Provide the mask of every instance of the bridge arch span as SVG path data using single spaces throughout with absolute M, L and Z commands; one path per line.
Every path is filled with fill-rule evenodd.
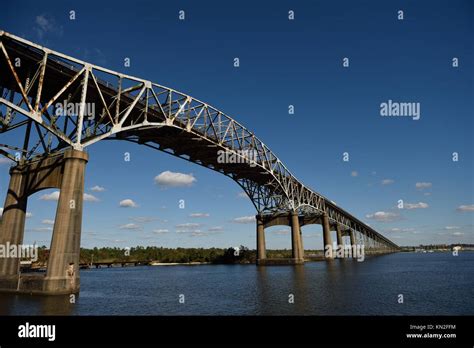
M 303 261 L 300 224 L 311 223 L 321 223 L 325 232 L 325 246 L 330 241 L 326 238 L 333 227 L 337 229 L 339 235 L 346 231 L 359 234 L 370 240 L 374 247 L 388 251 L 399 249 L 396 245 L 378 232 L 319 193 L 307 187 L 295 177 L 275 154 L 252 132 L 237 121 L 214 107 L 188 95 L 150 81 L 107 69 L 52 50 L 0 30 L 0 134 L 23 132 L 25 138 L 10 138 L 7 144 L 0 144 L 0 153 L 17 162 L 18 166 L 26 165 L 31 167 L 34 163 L 57 155 L 64 156 L 72 155 L 78 161 L 65 161 L 85 164 L 86 160 L 79 160 L 85 148 L 105 139 L 131 141 L 168 153 L 224 174 L 238 183 L 252 201 L 257 211 L 257 246 L 260 262 L 264 263 L 264 224 L 280 222 L 286 219 L 292 228 L 293 259 L 297 264 Z M 81 171 L 83 165 L 77 165 L 74 170 Z M 73 184 L 80 190 L 80 180 Z M 57 282 L 52 286 L 61 287 Z

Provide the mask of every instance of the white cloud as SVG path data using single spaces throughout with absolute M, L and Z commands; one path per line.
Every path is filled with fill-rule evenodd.
M 222 232 L 224 230 L 222 226 L 214 226 L 216 227 L 212 227 L 208 229 L 208 231 L 213 232 Z
M 50 22 L 46 16 L 44 15 L 39 15 L 41 16 L 37 16 L 35 20 L 35 24 L 38 25 L 39 28 L 44 31 L 48 31 L 52 30 L 52 27 Z
M 83 201 L 92 202 L 98 202 L 99 200 L 98 198 L 90 194 L 86 193 L 84 193 L 83 197 Z
M 10 158 L 6 157 L 0 157 L 0 165 L 5 164 L 10 164 L 14 163 Z
M 49 201 L 59 201 L 60 191 L 54 191 L 48 194 L 44 194 L 39 197 L 40 200 Z M 100 200 L 99 199 L 92 195 L 87 193 L 84 193 L 83 197 L 83 201 L 93 202 L 97 202 Z
M 470 212 L 474 211 L 474 204 L 470 204 L 472 205 L 460 205 L 457 209 L 458 211 L 463 212 Z
M 3 212 L 4 208 L 2 207 L 0 207 L 0 217 L 4 216 L 3 215 Z
M 381 222 L 388 222 L 393 221 L 399 219 L 399 214 L 388 212 L 379 211 L 372 214 L 368 214 L 367 213 L 366 218 Z
M 239 217 L 232 220 L 234 223 L 238 223 L 245 224 L 253 223 L 257 220 L 255 220 L 255 216 L 242 216 L 244 217 Z
M 416 188 L 420 190 L 427 189 L 425 188 L 430 188 L 432 187 L 432 183 L 428 182 L 417 182 L 415 185 Z
M 167 229 L 156 229 L 152 230 L 153 233 L 160 234 L 164 234 L 169 232 L 169 230 Z
M 180 229 L 176 230 L 176 233 L 199 233 L 203 232 L 199 229 L 193 229 L 183 228 L 185 229 Z
M 193 213 L 188 216 L 195 218 L 209 217 L 211 215 L 208 213 Z
M 201 224 L 197 223 L 185 223 L 181 224 L 178 224 L 177 223 L 176 228 L 181 229 L 187 229 L 196 228 L 201 226 Z
M 386 179 L 382 180 L 381 184 L 384 185 L 389 185 L 394 183 L 394 180 L 390 179 Z
M 133 223 L 129 223 L 119 226 L 120 229 L 133 230 L 138 230 L 142 228 L 140 225 Z
M 358 172 L 356 171 L 352 171 L 351 174 L 352 177 L 357 177 L 358 176 Z
M 238 193 L 237 197 L 240 198 L 247 198 L 248 196 L 245 192 L 241 192 L 239 193 Z
M 35 22 L 33 28 L 36 33 L 41 40 L 46 34 L 51 33 L 57 36 L 61 37 L 63 33 L 63 27 L 56 25 L 55 19 L 46 14 L 41 14 L 35 18 Z
M 50 225 L 54 225 L 54 220 L 49 219 L 45 219 L 40 223 Z
M 39 227 L 35 228 L 29 229 L 30 231 L 39 232 L 46 232 L 53 231 L 53 227 Z
M 190 237 L 204 237 L 212 235 L 219 233 L 219 231 L 215 231 L 205 232 L 198 229 L 194 229 L 196 230 L 184 231 L 175 231 L 178 233 L 188 233 L 186 234 Z
M 389 232 L 410 232 L 417 233 L 414 228 L 402 228 L 404 229 L 398 228 L 393 228 L 389 230 L 391 231 Z
M 460 229 L 460 227 L 458 226 L 447 226 L 443 228 L 446 230 L 453 230 Z
M 58 191 L 54 191 L 48 194 L 44 194 L 39 197 L 40 200 L 51 201 L 57 201 L 59 198 L 60 192 Z
M 209 233 L 204 232 L 200 231 L 193 231 L 195 232 L 191 232 L 190 236 L 193 237 L 202 237 L 209 236 Z
M 456 236 L 460 236 L 465 234 L 461 232 L 460 232 L 453 232 L 452 235 Z
M 155 184 L 166 187 L 183 187 L 190 186 L 197 181 L 193 174 L 187 174 L 168 171 L 165 171 L 158 175 L 154 178 Z
M 140 217 L 130 217 L 129 219 L 135 222 L 142 223 L 147 223 L 152 222 L 158 220 L 158 218 L 152 217 L 142 216 L 138 216 Z
M 135 208 L 139 206 L 131 199 L 125 199 L 121 201 L 120 200 L 119 205 L 120 207 L 129 208 Z
M 429 207 L 430 206 L 426 203 L 421 202 L 417 203 L 405 203 L 404 205 L 404 209 L 425 209 Z
M 105 191 L 105 188 L 97 185 L 90 188 L 90 190 L 94 192 L 101 192 Z

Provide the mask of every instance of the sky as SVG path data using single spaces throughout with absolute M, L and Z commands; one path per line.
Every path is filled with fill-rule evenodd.
M 399 245 L 450 243 L 474 243 L 473 124 L 474 97 L 473 22 L 474 5 L 472 1 L 262 1 L 136 1 L 132 2 L 104 1 L 98 6 L 96 2 L 50 1 L 46 3 L 20 0 L 3 4 L 0 16 L 0 29 L 85 61 L 173 88 L 210 104 L 234 118 L 256 134 L 305 185 L 324 195 Z M 86 191 L 81 245 L 85 247 L 150 245 L 169 247 L 255 247 L 255 208 L 236 183 L 218 173 L 158 151 L 127 142 L 101 141 L 87 149 L 90 159 L 86 169 Z M 45 190 L 30 196 L 24 243 L 50 244 L 57 197 L 56 190 Z M 266 229 L 267 249 L 291 248 L 290 227 L 277 226 Z M 420 110 L 419 117 L 381 116 L 381 103 L 398 103 L 414 103 Z M 309 225 L 302 228 L 305 249 L 322 249 L 321 225 Z M 4 200 L 8 183 L 8 161 L 0 160 L 0 202 Z M 124 67 L 124 58 L 130 58 L 130 67 Z M 130 153 L 130 161 L 124 161 L 124 153 Z M 4 143 L 8 135 L 0 135 L 0 142 Z M 184 20 L 179 19 L 180 11 L 184 11 Z M 234 66 L 235 58 L 239 59 L 239 67 Z M 69 19 L 72 10 L 76 19 Z

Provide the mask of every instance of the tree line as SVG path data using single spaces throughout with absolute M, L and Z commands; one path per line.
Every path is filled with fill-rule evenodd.
M 93 262 L 125 262 L 129 261 L 148 262 L 152 261 L 166 263 L 185 263 L 196 262 L 220 264 L 243 263 L 255 263 L 256 259 L 256 251 L 243 246 L 236 248 L 168 248 L 153 246 L 138 246 L 130 248 L 104 247 L 91 249 L 85 248 L 80 248 L 80 264 L 89 264 Z M 286 258 L 291 257 L 291 250 L 267 250 L 267 258 Z M 44 246 L 39 248 L 38 253 L 38 263 L 42 264 L 46 264 L 49 254 L 49 250 Z

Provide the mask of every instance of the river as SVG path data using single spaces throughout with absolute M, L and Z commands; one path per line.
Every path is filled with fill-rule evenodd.
M 260 267 L 250 265 L 151 266 L 81 270 L 81 292 L 71 305 L 69 296 L 39 296 L 0 294 L 0 314 L 23 315 L 340 315 L 474 315 L 474 252 L 460 252 L 458 257 L 448 253 L 399 253 L 365 258 L 364 263 L 353 260 L 336 260 L 329 262 L 309 262 L 302 266 L 274 266 Z

